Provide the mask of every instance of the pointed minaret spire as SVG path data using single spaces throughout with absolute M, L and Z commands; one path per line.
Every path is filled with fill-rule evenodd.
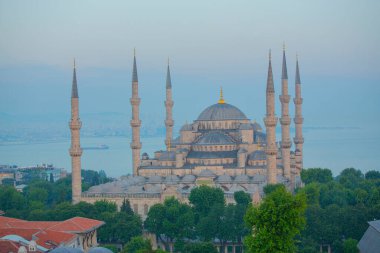
M 275 116 L 275 101 L 274 97 L 275 93 L 273 79 L 272 67 L 271 62 L 271 51 L 269 51 L 269 61 L 267 82 L 266 97 L 266 117 L 264 118 L 264 122 L 266 127 L 267 141 L 266 149 L 265 150 L 266 154 L 267 172 L 267 184 L 277 184 L 277 165 L 276 158 L 277 154 L 276 137 L 275 130 L 277 122 L 277 118 Z
M 134 48 L 134 54 L 133 69 L 132 78 L 132 82 L 138 82 L 137 66 L 136 65 L 136 52 Z
M 72 89 L 72 93 L 71 97 L 74 98 L 78 98 L 78 90 L 77 85 L 76 70 L 76 66 L 75 59 L 74 57 L 73 70 L 73 74 Z
M 166 87 L 167 89 L 172 87 L 171 84 L 171 77 L 170 72 L 169 61 L 169 57 L 168 59 L 167 70 L 166 83 Z
M 291 120 L 289 116 L 289 105 L 290 97 L 288 94 L 288 79 L 286 63 L 285 44 L 284 45 L 283 52 L 282 75 L 282 93 L 279 97 L 281 104 L 281 116 L 280 120 L 282 133 L 281 146 L 281 153 L 283 169 L 283 174 L 286 179 L 291 180 L 290 156 L 291 139 L 290 138 L 290 126 Z
M 299 176 L 303 167 L 303 146 L 304 140 L 302 132 L 303 119 L 302 114 L 302 107 L 303 99 L 301 96 L 301 83 L 299 69 L 298 61 L 298 57 L 297 55 L 296 65 L 295 88 L 295 96 L 294 100 L 295 108 L 295 116 L 294 120 L 296 131 L 295 135 L 294 142 L 296 146 L 295 154 L 296 164 L 296 175 Z
M 76 72 L 75 60 L 74 59 L 73 78 L 72 86 L 71 105 L 71 120 L 69 125 L 71 132 L 71 146 L 69 150 L 69 153 L 71 157 L 72 167 L 72 202 L 75 204 L 80 202 L 82 189 L 81 186 L 81 160 L 82 150 L 80 144 L 80 134 L 81 122 L 79 116 L 79 102 L 77 85 Z
M 282 71 L 282 79 L 288 79 L 287 68 L 286 61 L 285 48 L 285 44 L 284 42 L 283 49 L 283 56 Z
M 138 169 L 140 165 L 140 151 L 142 146 L 140 140 L 140 131 L 141 121 L 139 118 L 139 107 L 141 100 L 138 95 L 138 80 L 137 73 L 136 58 L 135 49 L 134 52 L 133 68 L 132 75 L 132 97 L 130 101 L 132 108 L 132 119 L 130 123 L 132 128 L 132 140 L 131 144 L 132 154 L 132 159 L 133 175 L 136 176 L 138 175 Z
M 164 103 L 166 110 L 166 120 L 165 118 L 166 134 L 165 144 L 166 146 L 168 151 L 171 151 L 171 142 L 173 134 L 173 129 L 174 123 L 172 115 L 172 110 L 174 103 L 172 97 L 172 88 L 170 71 L 169 62 L 169 57 L 168 60 L 167 70 L 166 85 L 166 99 Z
M 295 83 L 297 84 L 301 84 L 299 69 L 298 58 L 298 54 L 296 57 L 296 76 Z

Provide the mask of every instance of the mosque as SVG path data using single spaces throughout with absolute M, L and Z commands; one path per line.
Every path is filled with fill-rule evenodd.
M 298 58 L 296 63 L 295 86 L 295 96 L 294 100 L 295 110 L 294 122 L 296 131 L 293 141 L 295 145 L 292 151 L 292 142 L 290 136 L 290 129 L 291 119 L 289 113 L 290 96 L 288 92 L 288 81 L 285 48 L 283 54 L 281 92 L 279 99 L 281 103 L 281 139 L 277 141 L 275 129 L 278 121 L 275 112 L 275 93 L 270 52 L 266 90 L 266 114 L 264 120 L 266 132 L 257 122 L 249 120 L 242 111 L 224 100 L 222 89 L 218 101 L 201 112 L 196 120 L 181 127 L 180 134 L 177 138 L 173 138 L 173 124 L 172 109 L 174 104 L 172 94 L 172 87 L 169 64 L 167 68 L 165 108 L 166 112 L 165 127 L 166 125 L 165 151 L 156 151 L 152 157 L 145 153 L 141 153 L 140 130 L 139 107 L 140 103 L 136 56 L 133 60 L 132 83 L 132 96 L 130 100 L 132 111 L 132 118 L 130 122 L 132 129 L 132 140 L 131 144 L 133 175 L 123 177 L 116 181 L 91 187 L 87 192 L 81 192 L 81 160 L 80 133 L 81 123 L 79 117 L 79 99 L 78 95 L 75 63 L 74 66 L 71 103 L 72 113 L 70 125 L 72 140 L 70 151 L 72 159 L 72 198 L 74 203 L 84 201 L 92 203 L 101 199 L 105 199 L 116 202 L 120 207 L 124 199 L 128 199 L 135 212 L 145 218 L 151 206 L 164 201 L 166 197 L 173 196 L 186 202 L 192 189 L 200 185 L 207 185 L 221 188 L 224 191 L 227 203 L 233 202 L 233 194 L 237 191 L 244 191 L 250 194 L 254 202 L 259 202 L 263 194 L 263 187 L 268 184 L 283 183 L 290 189 L 302 186 L 300 173 L 303 167 L 302 102 Z

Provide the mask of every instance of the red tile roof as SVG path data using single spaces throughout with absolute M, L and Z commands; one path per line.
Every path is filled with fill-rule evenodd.
M 58 224 L 48 228 L 49 230 L 62 231 L 70 232 L 83 233 L 93 230 L 99 227 L 105 223 L 102 221 L 80 217 L 75 217 L 62 222 Z
M 67 233 L 68 232 L 63 232 L 48 230 L 43 230 L 45 231 L 41 231 L 34 235 L 37 237 L 36 242 L 37 244 L 49 249 L 53 247 L 53 248 L 63 243 L 69 243 L 74 240 L 77 236 L 78 235 Z
M 18 235 L 22 237 L 27 240 L 32 240 L 32 236 L 37 233 L 41 231 L 42 230 L 36 229 L 29 229 L 11 228 L 0 228 L 0 238 L 5 236 L 8 235 Z
M 17 253 L 20 246 L 19 244 L 11 241 L 5 240 L 0 239 L 0 253 L 7 253 L 12 252 Z
M 28 221 L 1 216 L 0 217 L 0 238 L 4 236 L 13 234 L 18 235 L 27 240 L 35 239 L 37 244 L 46 248 L 51 248 L 61 244 L 69 243 L 77 237 L 76 233 L 86 233 L 96 229 L 105 223 L 105 222 L 86 218 L 76 217 L 63 221 L 48 222 L 44 221 Z

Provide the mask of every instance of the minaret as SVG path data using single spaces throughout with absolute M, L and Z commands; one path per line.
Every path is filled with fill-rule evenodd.
M 281 104 L 281 112 L 282 112 L 280 120 L 282 133 L 281 148 L 283 169 L 284 177 L 289 180 L 291 179 L 290 158 L 290 149 L 291 145 L 290 132 L 290 126 L 291 120 L 289 116 L 289 105 L 290 97 L 288 94 L 288 79 L 286 61 L 285 48 L 284 44 L 283 52 L 282 75 L 282 93 L 279 97 Z
M 166 100 L 164 104 L 165 104 L 166 112 L 166 118 L 165 122 L 166 130 L 166 138 L 165 143 L 168 151 L 169 151 L 173 134 L 173 128 L 174 122 L 172 116 L 172 110 L 174 103 L 172 99 L 172 91 L 171 78 L 170 74 L 169 59 L 168 62 L 167 68 L 166 85 Z
M 296 131 L 295 135 L 294 142 L 296 146 L 296 174 L 299 175 L 303 167 L 303 146 L 304 140 L 302 132 L 303 117 L 302 116 L 302 106 L 303 100 L 301 96 L 301 82 L 300 78 L 298 61 L 298 57 L 297 56 L 296 69 L 295 91 L 294 105 L 295 103 L 295 116 L 294 120 Z M 298 160 L 297 158 L 298 155 Z
M 132 140 L 131 144 L 132 154 L 132 158 L 133 174 L 134 176 L 138 175 L 138 168 L 140 164 L 140 151 L 142 146 L 140 140 L 140 131 L 141 121 L 139 118 L 139 107 L 141 99 L 138 96 L 138 79 L 135 52 L 134 55 L 133 65 L 132 80 L 132 97 L 130 100 L 132 107 L 132 119 L 130 122 L 132 129 Z
M 275 130 L 277 122 L 277 117 L 275 117 L 275 92 L 274 88 L 272 68 L 271 61 L 271 52 L 269 52 L 269 62 L 267 82 L 266 95 L 266 117 L 264 118 L 264 122 L 266 127 L 267 141 L 266 149 L 265 150 L 266 154 L 267 170 L 267 184 L 277 184 L 277 168 L 276 159 L 277 151 Z
M 82 150 L 80 146 L 80 134 L 81 122 L 79 116 L 79 101 L 77 85 L 75 60 L 74 59 L 73 79 L 72 83 L 71 106 L 71 122 L 70 120 L 69 125 L 71 132 L 71 146 L 69 152 L 71 157 L 72 165 L 72 203 L 75 204 L 79 202 L 81 198 L 81 193 L 82 189 L 81 184 L 81 160 Z

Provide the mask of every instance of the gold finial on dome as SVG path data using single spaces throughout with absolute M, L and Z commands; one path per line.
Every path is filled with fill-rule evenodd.
M 218 104 L 225 104 L 225 101 L 223 97 L 223 90 L 221 86 L 220 91 L 220 98 L 218 102 Z

